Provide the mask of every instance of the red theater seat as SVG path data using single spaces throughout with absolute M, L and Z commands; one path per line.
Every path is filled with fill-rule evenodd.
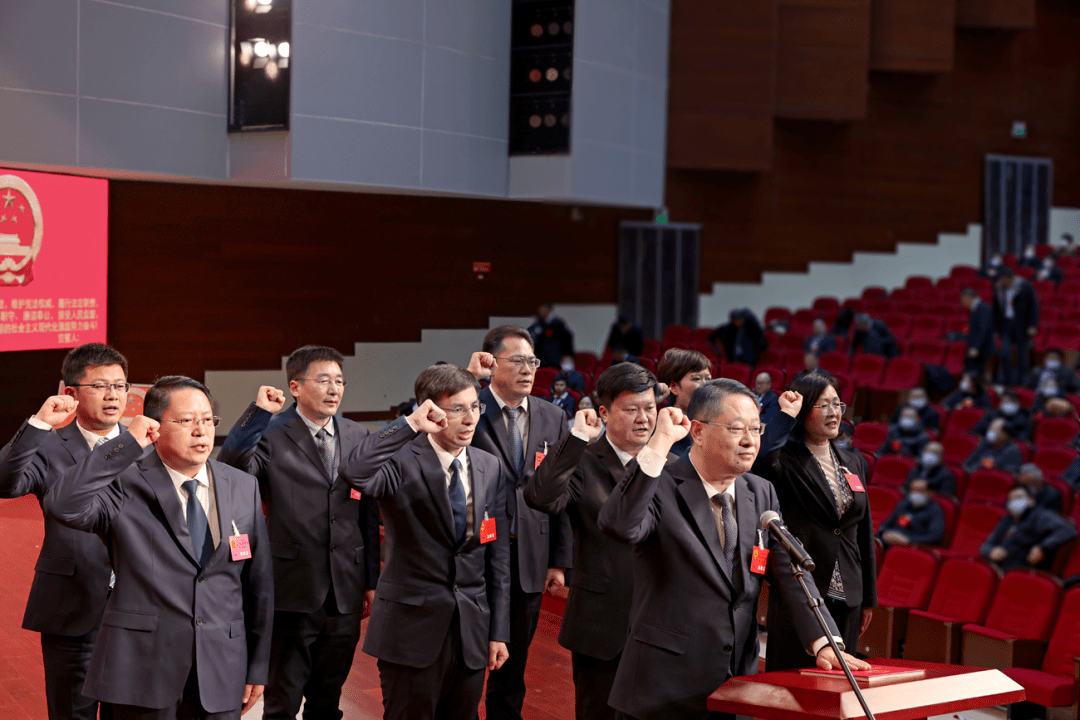
M 677 343 L 684 342 L 689 343 L 691 336 L 691 328 L 685 325 L 676 324 L 667 326 L 664 331 L 662 338 L 662 344 Z
M 1008 667 L 1037 665 L 1033 658 L 1042 659 L 1062 598 L 1061 580 L 1045 574 L 1026 570 L 1014 570 L 1005 574 L 998 586 L 984 625 L 973 623 L 964 626 L 961 657 L 963 665 L 978 667 L 1003 669 Z
M 980 469 L 970 474 L 967 480 L 966 489 L 962 499 L 966 502 L 983 502 L 1004 505 L 1009 491 L 1015 483 L 1013 475 L 1007 471 Z
M 540 386 L 544 388 L 549 388 L 560 371 L 558 368 L 543 367 L 536 370 L 534 381 L 534 386 Z
M 853 444 L 857 449 L 866 451 L 872 453 L 876 452 L 887 436 L 889 431 L 888 425 L 878 422 L 864 422 L 856 425 L 853 436 Z
M 909 610 L 914 609 L 925 609 L 930 599 L 940 558 L 930 552 L 919 548 L 898 546 L 889 549 L 885 556 L 884 563 L 877 580 L 878 606 L 875 610 L 873 621 L 859 639 L 859 650 L 868 657 L 900 657 L 900 645 L 906 630 Z
M 981 503 L 963 503 L 960 508 L 957 524 L 952 543 L 948 549 L 941 551 L 943 555 L 951 557 L 965 557 L 978 558 L 980 547 L 1006 512 L 1003 507 Z
M 954 376 L 958 376 L 963 372 L 964 362 L 967 351 L 966 341 L 952 341 L 946 345 L 944 365 L 950 374 Z
M 877 461 L 873 483 L 878 486 L 883 487 L 900 488 L 906 481 L 908 475 L 915 465 L 915 458 L 895 455 L 884 455 Z
M 966 435 L 983 417 L 986 413 L 986 409 L 972 407 L 970 408 L 957 408 L 949 413 L 943 434 L 946 436 L 955 436 Z
M 751 376 L 752 368 L 746 364 L 733 362 L 724 364 L 720 371 L 720 377 L 737 380 L 745 385 L 751 384 Z
M 945 348 L 939 340 L 921 339 L 914 339 L 913 335 L 913 339 L 909 342 L 906 356 L 920 363 L 924 364 L 943 365 Z
M 911 340 L 926 340 L 939 341 L 944 334 L 944 317 L 940 315 L 916 315 L 912 320 L 909 336 Z M 939 349 L 941 346 L 940 341 L 938 343 Z
M 961 464 L 969 458 L 979 443 L 979 438 L 969 435 L 951 435 L 947 433 L 940 440 L 944 448 L 943 456 L 944 462 Z
M 656 340 L 652 338 L 647 338 L 643 344 L 642 356 L 657 359 L 661 356 L 661 344 Z
M 1062 476 L 1066 470 L 1077 457 L 1077 451 L 1068 447 L 1038 447 L 1035 452 L 1033 462 L 1042 470 L 1045 475 L 1056 476 Z
M 985 620 L 999 578 L 996 570 L 990 565 L 974 560 L 948 558 L 941 565 L 928 606 L 925 610 L 914 609 L 909 613 L 903 657 L 907 659 L 953 664 L 959 664 L 962 626 L 968 623 L 981 623 Z
M 951 543 L 954 536 L 959 508 L 959 502 L 957 498 L 951 495 L 935 494 L 934 500 L 942 510 L 945 523 L 945 530 L 940 545 L 945 548 Z
M 816 298 L 813 302 L 812 309 L 820 313 L 830 311 L 839 310 L 840 306 L 839 300 L 836 297 L 826 296 Z
M 877 299 L 882 299 L 887 298 L 888 294 L 887 290 L 883 287 L 879 286 L 869 286 L 864 289 L 861 294 L 861 299 L 865 301 Z
M 820 355 L 818 361 L 819 367 L 835 375 L 841 373 L 847 373 L 850 365 L 850 356 L 845 353 L 837 351 L 830 351 Z
M 655 374 L 657 367 L 657 363 L 654 359 L 647 357 L 639 357 L 638 360 L 638 364 L 647 369 L 651 372 Z
M 1038 421 L 1034 434 L 1033 442 L 1036 447 L 1061 446 L 1067 445 L 1080 431 L 1080 424 L 1070 418 L 1045 418 Z
M 594 371 L 599 360 L 594 353 L 588 352 L 579 352 L 575 354 L 575 367 L 577 371 L 584 373 L 590 373 Z
M 1050 708 L 1055 707 L 1071 706 L 1071 717 L 1078 718 L 1076 702 L 1076 682 L 1077 662 L 1073 659 L 1080 655 L 1080 587 L 1066 592 L 1044 658 L 1038 668 L 1009 667 L 1003 672 L 1026 689 L 1027 701 Z
M 972 266 L 962 265 L 955 265 L 950 270 L 949 277 L 954 280 L 971 281 L 977 279 L 978 269 Z
M 921 363 L 909 357 L 895 357 L 889 360 L 882 377 L 881 382 L 874 388 L 887 391 L 901 391 L 921 386 L 923 382 L 923 371 Z
M 907 276 L 904 287 L 907 289 L 920 291 L 927 290 L 933 287 L 933 283 L 932 279 L 926 276 L 917 275 Z
M 877 387 L 880 383 L 885 369 L 886 359 L 880 355 L 864 353 L 856 353 L 852 358 L 850 367 L 848 372 L 855 384 L 856 388 L 869 387 L 867 388 Z
M 1044 342 L 1041 344 L 1040 349 L 1055 347 L 1065 350 L 1080 350 L 1080 327 L 1073 323 L 1068 323 L 1060 322 L 1049 326 L 1044 338 Z
M 768 373 L 771 379 L 773 391 L 779 394 L 786 385 L 786 374 L 784 370 L 777 366 L 764 366 L 760 364 L 753 371 L 751 379 L 751 383 L 755 383 L 758 374 L 764 372 Z
M 775 321 L 789 321 L 791 317 L 791 313 L 789 309 L 785 307 L 774 306 L 767 308 L 764 318 L 764 324 L 767 325 Z
M 871 484 L 866 488 L 868 501 L 870 506 L 872 521 L 875 532 L 894 510 L 901 499 L 901 494 L 895 489 Z

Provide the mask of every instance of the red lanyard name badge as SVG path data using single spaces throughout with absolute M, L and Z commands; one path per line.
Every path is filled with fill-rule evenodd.
M 248 534 L 240 534 L 235 522 L 231 522 L 234 535 L 229 537 L 229 543 L 232 561 L 240 561 L 250 559 L 252 556 Z
M 766 549 L 764 545 L 763 531 L 759 528 L 757 531 L 758 535 L 758 544 L 753 547 L 752 559 L 750 568 L 753 573 L 761 575 L 765 574 L 767 565 L 767 561 L 770 550 Z
M 484 518 L 481 524 L 480 531 L 480 540 L 481 544 L 487 543 L 496 540 L 496 522 L 495 518 L 490 518 L 486 509 L 485 508 Z

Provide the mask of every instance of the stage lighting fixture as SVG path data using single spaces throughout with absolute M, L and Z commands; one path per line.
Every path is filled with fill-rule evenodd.
M 571 93 L 571 69 L 573 61 L 573 0 L 514 0 L 512 8 L 509 155 L 564 154 L 570 151 Z
M 289 73 L 291 58 L 291 0 L 232 0 L 232 56 L 230 82 L 230 104 L 229 131 L 287 128 L 290 90 Z

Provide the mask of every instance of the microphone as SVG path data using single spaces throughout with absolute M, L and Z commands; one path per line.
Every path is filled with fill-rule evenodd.
M 815 569 L 815 564 L 800 544 L 783 524 L 778 513 L 770 510 L 763 513 L 760 517 L 760 523 L 762 528 L 769 531 L 776 540 L 782 545 L 789 555 L 792 562 L 811 572 Z

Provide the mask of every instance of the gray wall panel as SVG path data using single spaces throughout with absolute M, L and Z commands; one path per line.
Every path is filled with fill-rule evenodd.
M 633 147 L 633 76 L 627 73 L 591 64 L 585 61 L 575 60 L 573 93 L 574 97 L 571 147 L 572 151 L 580 138 L 628 148 Z
M 576 3 L 575 14 L 575 58 L 619 68 L 633 68 L 635 61 L 636 21 L 636 7 L 639 3 L 634 0 L 582 0 Z
M 426 9 L 425 42 L 430 45 L 457 49 L 467 53 L 481 55 L 505 62 L 509 56 L 510 4 L 507 0 L 474 0 L 470 2 L 429 2 Z
M 77 0 L 14 0 L 0 4 L 0 87 L 25 89 L 72 94 L 76 92 L 75 64 L 77 39 Z
M 423 187 L 428 189 L 498 196 L 505 196 L 507 191 L 507 144 L 505 140 L 495 140 L 428 131 L 424 131 L 424 160 Z
M 338 182 L 408 188 L 420 188 L 420 133 L 418 129 L 294 116 L 290 130 L 293 150 L 292 159 L 293 179 Z
M 137 7 L 185 18 L 223 25 L 229 24 L 229 4 L 220 0 L 116 0 L 117 4 Z M 83 0 L 84 3 L 91 2 L 96 2 L 100 0 Z
M 487 58 L 429 46 L 425 51 L 424 70 L 424 127 L 505 140 L 507 134 L 508 112 L 507 96 L 504 87 L 508 81 L 506 66 Z
M 293 0 L 293 24 L 308 24 L 421 42 L 423 35 L 423 17 L 425 0 Z
M 574 165 L 573 186 L 575 198 L 605 202 L 614 202 L 633 203 L 636 199 L 632 194 L 631 178 L 632 152 L 601 145 L 585 140 L 576 141 L 573 149 Z
M 0 90 L 0 102 L 3 130 L 0 134 L 0 160 L 55 165 L 76 165 L 75 97 L 23 91 Z

